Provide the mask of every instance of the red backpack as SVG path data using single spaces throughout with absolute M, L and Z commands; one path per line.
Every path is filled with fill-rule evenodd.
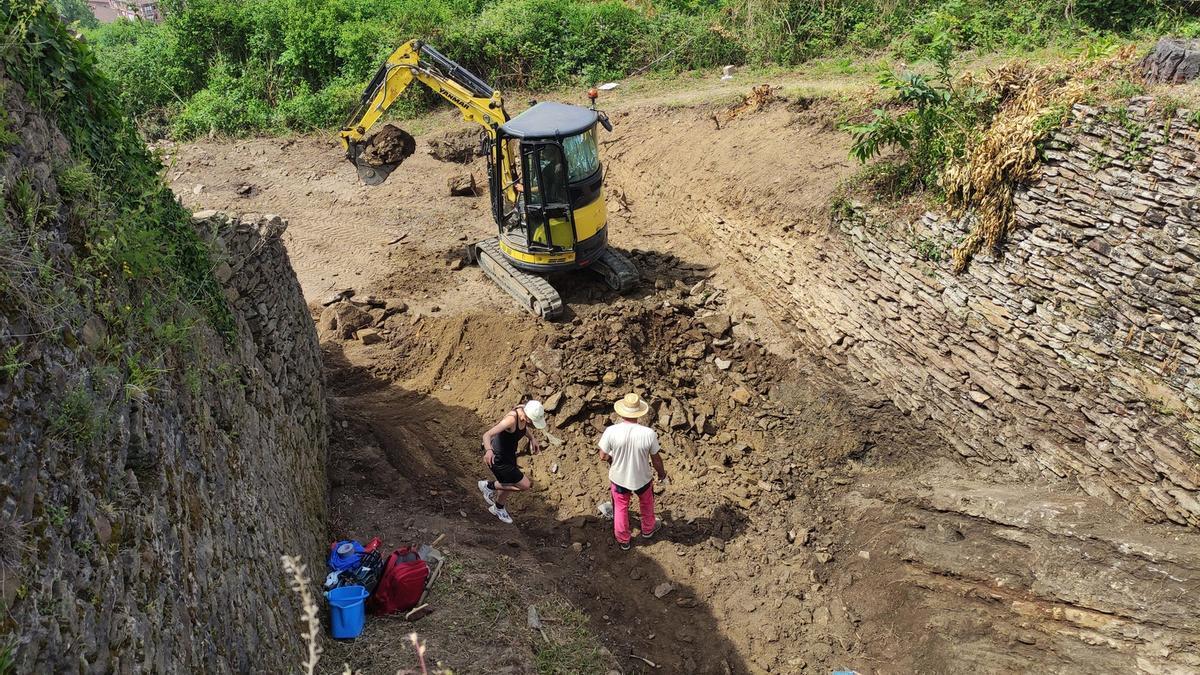
M 392 552 L 386 560 L 377 586 L 367 602 L 368 610 L 376 614 L 389 614 L 408 610 L 416 606 L 424 590 L 429 574 L 429 568 L 426 562 L 419 557 L 415 549 L 408 547 L 403 547 Z

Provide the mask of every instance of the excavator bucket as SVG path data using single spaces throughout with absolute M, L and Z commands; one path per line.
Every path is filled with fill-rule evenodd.
M 353 145 L 350 158 L 356 169 L 361 180 L 368 185 L 378 185 L 385 181 L 392 171 L 415 152 L 415 140 L 412 135 L 395 125 L 388 124 L 361 142 Z

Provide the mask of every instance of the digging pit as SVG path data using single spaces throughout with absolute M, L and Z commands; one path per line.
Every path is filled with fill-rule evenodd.
M 444 200 L 440 188 L 463 167 L 418 151 L 404 165 L 405 176 L 367 192 L 322 142 L 302 140 L 283 153 L 269 141 L 247 141 L 264 189 L 242 208 L 290 213 L 288 246 L 319 325 L 336 426 L 331 464 L 331 535 L 380 536 L 393 543 L 429 541 L 440 534 L 455 561 L 434 613 L 413 626 L 398 620 L 372 620 L 359 643 L 330 646 L 330 659 L 372 672 L 392 672 L 411 657 L 400 637 L 416 628 L 434 656 L 461 672 L 534 672 L 553 649 L 524 626 L 527 606 L 538 605 L 553 643 L 594 660 L 576 663 L 576 672 L 907 672 L 1065 670 L 1103 672 L 1194 670 L 1200 624 L 1192 601 L 1200 563 L 1200 543 L 1193 528 L 1165 523 L 1151 511 L 1131 512 L 1131 499 L 1169 506 L 1188 496 L 1185 470 L 1166 449 L 1156 466 L 1122 444 L 1109 463 L 1134 462 L 1146 490 L 1096 474 L 1125 492 L 1115 497 L 1039 467 L 1034 458 L 1061 452 L 1021 441 L 1065 438 L 1062 452 L 1087 459 L 1083 421 L 1041 429 L 995 379 L 976 376 L 1046 347 L 1001 334 L 1004 327 L 1062 310 L 1052 304 L 1029 313 L 1000 306 L 989 290 L 1021 282 L 1020 271 L 986 259 L 958 282 L 912 252 L 898 229 L 827 222 L 832 188 L 857 170 L 846 158 L 848 140 L 822 116 L 821 106 L 773 102 L 713 125 L 713 107 L 679 108 L 651 102 L 612 110 L 615 130 L 604 146 L 612 240 L 632 256 L 644 276 L 639 290 L 620 298 L 582 276 L 554 280 L 571 312 L 563 323 L 542 323 L 524 315 L 474 267 L 460 267 L 462 244 L 492 234 L 484 198 Z M 606 483 L 594 447 L 614 398 L 635 389 L 651 399 L 672 482 L 659 496 L 666 536 L 621 553 L 596 509 Z M 516 527 L 501 525 L 485 511 L 473 483 L 487 475 L 477 448 L 483 430 L 527 395 L 553 403 L 548 451 L 520 460 L 536 489 L 511 501 Z M 185 152 L 182 179 L 219 187 L 196 199 L 221 208 L 224 165 L 246 155 L 210 142 Z M 1009 385 L 1017 395 L 1069 404 L 1091 381 L 1071 374 L 1067 359 L 1050 359 L 1030 370 L 1076 383 Z M 334 306 L 377 332 L 372 345 L 327 322 L 317 300 L 348 286 L 358 294 Z M 1164 439 L 1185 421 L 1127 401 L 1105 408 Z M 1116 348 L 1156 349 L 1153 337 Z M 591 642 L 565 627 L 577 618 Z M 299 182 L 287 166 L 309 167 Z M 1021 258 L 1027 272 L 1046 262 Z

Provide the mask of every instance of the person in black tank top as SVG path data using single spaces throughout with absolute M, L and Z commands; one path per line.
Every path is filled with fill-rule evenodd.
M 484 462 L 491 470 L 496 480 L 492 481 L 480 480 L 478 486 L 491 512 L 504 522 L 511 523 L 512 519 L 505 506 L 510 493 L 530 490 L 532 486 L 530 479 L 522 473 L 517 463 L 517 452 L 521 438 L 528 438 L 531 455 L 540 452 L 541 446 L 532 428 L 545 429 L 546 425 L 544 408 L 539 401 L 529 401 L 509 412 L 495 425 L 483 434 L 481 448 L 484 454 Z

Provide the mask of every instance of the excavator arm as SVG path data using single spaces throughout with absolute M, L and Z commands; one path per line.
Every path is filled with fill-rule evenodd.
M 381 184 L 405 157 L 401 156 L 388 157 L 384 152 L 372 162 L 363 157 L 364 151 L 370 142 L 368 133 L 400 95 L 416 80 L 427 86 L 459 109 L 465 120 L 481 124 L 491 139 L 495 140 L 498 127 L 509 119 L 503 105 L 501 94 L 477 76 L 421 41 L 414 40 L 401 45 L 383 63 L 363 93 L 358 105 L 339 134 L 348 159 L 355 165 L 361 178 L 369 185 Z M 509 162 L 503 162 L 501 173 L 504 184 L 511 183 Z

